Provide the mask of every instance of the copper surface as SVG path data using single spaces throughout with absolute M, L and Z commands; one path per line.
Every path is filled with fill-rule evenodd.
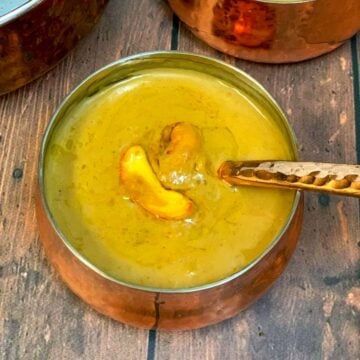
M 57 64 L 96 24 L 108 0 L 66 0 L 62 1 L 54 0 L 44 0 L 42 1 L 34 1 L 34 6 L 25 12 L 13 17 L 11 13 L 0 18 L 0 95 L 16 89 L 28 83 L 43 74 Z
M 169 4 L 182 21 L 187 25 L 194 34 L 211 46 L 225 53 L 241 58 L 258 62 L 277 63 L 297 62 L 318 56 L 336 48 L 358 31 L 360 30 L 360 0 L 314 0 L 284 1 L 280 4 L 273 0 L 169 0 Z

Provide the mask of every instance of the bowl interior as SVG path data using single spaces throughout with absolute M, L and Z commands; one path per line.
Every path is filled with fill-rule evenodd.
M 51 139 L 52 134 L 57 125 L 65 119 L 68 113 L 83 99 L 92 96 L 110 85 L 132 77 L 147 70 L 162 68 L 177 68 L 193 70 L 206 73 L 241 89 L 256 103 L 263 105 L 286 137 L 291 148 L 294 160 L 298 158 L 295 138 L 293 132 L 288 123 L 284 114 L 273 99 L 259 83 L 243 72 L 224 63 L 203 56 L 174 52 L 156 52 L 142 54 L 120 60 L 101 69 L 82 82 L 64 101 L 52 118 L 45 133 L 42 144 L 39 162 L 39 183 L 43 204 L 49 219 L 60 238 L 76 257 L 90 268 L 107 279 L 126 286 L 147 291 L 174 293 L 181 293 L 202 290 L 222 284 L 242 275 L 259 262 L 277 243 L 287 229 L 295 213 L 300 199 L 300 194 L 296 193 L 291 211 L 288 216 L 287 222 L 265 251 L 244 268 L 228 277 L 212 283 L 195 287 L 180 289 L 168 289 L 139 286 L 121 281 L 110 276 L 95 266 L 77 251 L 71 243 L 66 239 L 49 208 L 44 189 L 44 161 L 48 145 Z

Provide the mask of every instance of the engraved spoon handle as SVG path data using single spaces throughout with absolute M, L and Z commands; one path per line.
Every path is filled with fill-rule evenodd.
M 219 167 L 218 172 L 219 177 L 229 184 L 236 185 L 242 185 L 262 187 L 268 187 L 294 189 L 325 192 L 341 195 L 360 197 L 360 165 L 354 165 L 308 162 L 275 161 L 226 161 Z

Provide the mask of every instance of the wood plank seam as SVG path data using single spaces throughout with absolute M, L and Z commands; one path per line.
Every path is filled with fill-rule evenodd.
M 148 360 L 153 360 L 155 359 L 156 343 L 156 330 L 149 330 L 148 342 L 147 359 Z
M 358 51 L 360 50 L 357 46 L 356 34 L 351 40 L 351 44 L 352 66 L 353 77 L 354 97 L 355 124 L 356 145 L 357 157 L 357 162 L 360 163 L 360 76 L 359 71 L 360 71 L 358 59 Z
M 178 48 L 179 31 L 180 27 L 180 21 L 178 17 L 174 14 L 173 17 L 173 23 L 171 37 L 171 50 L 177 50 Z

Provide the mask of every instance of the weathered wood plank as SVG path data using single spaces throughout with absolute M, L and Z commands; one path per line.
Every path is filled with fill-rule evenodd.
M 354 66 L 354 72 L 353 77 L 354 81 L 355 95 L 354 101 L 355 105 L 356 118 L 357 150 L 357 154 L 358 162 L 360 162 L 360 33 L 358 33 L 357 36 L 352 39 L 352 49 Z
M 298 248 L 287 270 L 269 293 L 249 309 L 230 321 L 208 328 L 185 333 L 158 333 L 156 359 L 230 359 L 359 359 L 359 309 L 353 299 L 359 284 L 360 258 L 358 241 L 360 237 L 359 205 L 357 200 L 311 194 L 306 196 L 306 210 L 302 235 Z M 300 152 L 302 159 L 335 162 L 356 162 L 352 69 L 350 44 L 348 43 L 333 53 L 314 60 L 298 64 L 277 66 L 252 63 L 233 59 L 222 55 L 196 40 L 181 26 L 179 49 L 220 57 L 246 71 L 261 82 L 273 95 L 286 112 L 298 138 Z
M 101 66 L 126 55 L 158 48 L 170 49 L 172 14 L 161 0 L 146 0 L 132 1 L 112 0 L 95 31 L 55 69 L 39 80 L 18 91 L 0 98 L 0 304 L 0 358 L 5 359 L 142 359 L 146 359 L 148 332 L 123 326 L 94 312 L 68 290 L 46 262 L 39 242 L 33 205 L 34 185 L 39 144 L 45 127 L 52 113 L 66 94 L 85 77 Z

